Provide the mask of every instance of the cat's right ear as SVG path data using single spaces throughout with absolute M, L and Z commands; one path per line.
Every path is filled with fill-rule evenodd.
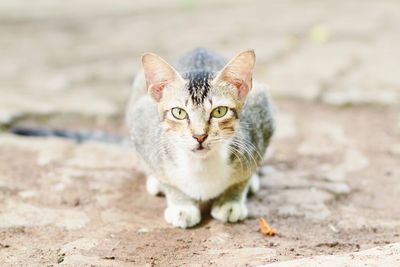
M 151 53 L 145 53 L 142 57 L 142 63 L 144 71 L 148 91 L 152 98 L 159 102 L 162 96 L 164 90 L 167 85 L 174 81 L 182 79 L 175 69 L 159 56 L 155 54 Z

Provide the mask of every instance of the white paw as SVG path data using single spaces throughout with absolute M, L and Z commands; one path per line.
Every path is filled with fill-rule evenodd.
M 198 207 L 194 205 L 171 205 L 165 209 L 164 216 L 166 221 L 171 224 L 175 227 L 186 228 L 194 226 L 200 222 L 201 220 L 201 215 L 200 211 Z
M 212 207 L 211 212 L 212 217 L 221 221 L 226 222 L 237 222 L 243 220 L 247 217 L 248 213 L 248 212 L 247 208 L 245 204 L 238 201 L 232 201 L 224 203 L 220 206 L 216 205 Z
M 147 177 L 146 184 L 146 188 L 148 193 L 155 196 L 161 193 L 163 191 L 161 191 L 159 182 L 155 177 L 150 175 L 150 176 Z
M 249 185 L 249 190 L 251 194 L 256 194 L 260 189 L 260 178 L 258 174 L 254 172 L 250 178 Z

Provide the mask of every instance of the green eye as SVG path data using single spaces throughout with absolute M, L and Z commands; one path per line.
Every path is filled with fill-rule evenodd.
M 183 109 L 176 107 L 174 108 L 172 108 L 171 112 L 174 117 L 179 120 L 182 120 L 186 118 L 187 116 L 187 112 Z
M 229 109 L 225 106 L 220 106 L 216 108 L 211 112 L 211 116 L 215 118 L 220 118 L 226 115 L 226 114 L 228 110 Z

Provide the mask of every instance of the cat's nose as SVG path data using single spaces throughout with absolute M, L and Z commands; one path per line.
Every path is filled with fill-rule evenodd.
M 204 142 L 208 136 L 207 134 L 195 134 L 194 133 L 193 138 L 197 140 L 200 144 Z

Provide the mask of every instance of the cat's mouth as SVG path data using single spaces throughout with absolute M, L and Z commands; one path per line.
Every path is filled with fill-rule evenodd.
M 193 152 L 198 153 L 204 153 L 210 150 L 210 148 L 206 147 L 205 147 L 201 144 L 199 144 L 196 148 L 192 149 Z

